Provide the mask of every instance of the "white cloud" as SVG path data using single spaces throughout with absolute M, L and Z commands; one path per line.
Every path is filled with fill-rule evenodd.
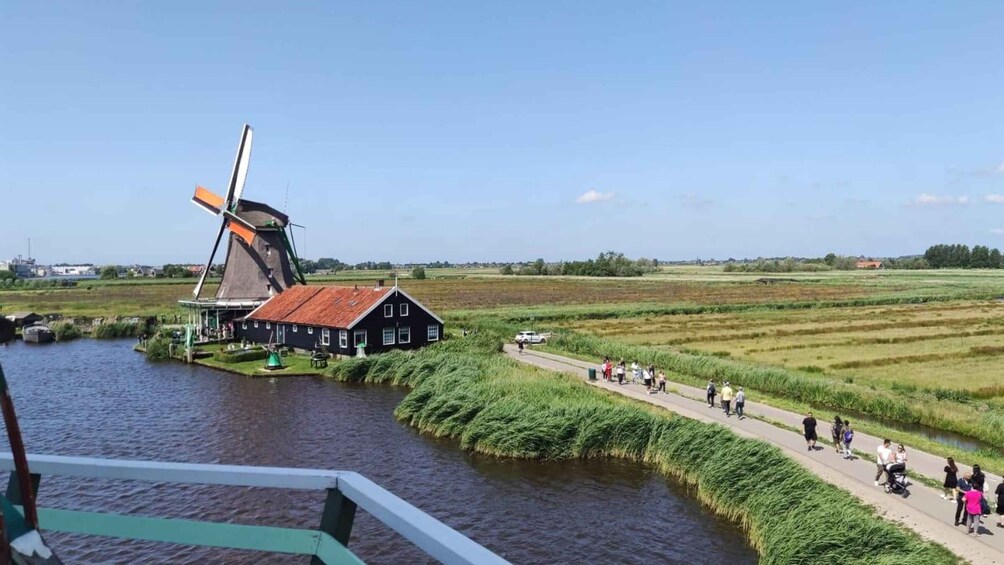
M 1004 229 L 1000 228 L 991 228 L 990 233 L 997 235 L 1004 235 Z
M 577 198 L 576 202 L 580 204 L 584 204 L 608 201 L 612 200 L 614 196 L 613 192 L 602 193 L 595 190 L 589 190 Z
M 1004 195 L 998 194 L 989 194 L 984 196 L 984 201 L 992 203 L 1004 203 Z
M 913 200 L 910 204 L 917 206 L 939 206 L 962 205 L 969 203 L 969 196 L 964 196 L 957 197 L 951 196 L 944 196 L 934 195 L 926 193 L 922 193 Z

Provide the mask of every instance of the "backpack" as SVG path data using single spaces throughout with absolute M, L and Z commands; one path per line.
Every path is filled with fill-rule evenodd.
M 851 443 L 851 442 L 853 438 L 853 431 L 849 429 L 845 429 L 843 435 L 843 439 L 845 443 Z
M 708 393 L 712 395 L 715 395 L 716 393 L 716 389 L 714 384 L 710 384 L 708 388 Z

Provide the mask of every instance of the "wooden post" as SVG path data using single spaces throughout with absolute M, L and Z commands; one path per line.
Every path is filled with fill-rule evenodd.
M 347 548 L 357 506 L 355 502 L 346 497 L 337 489 L 328 489 L 320 526 L 319 530 L 327 533 Z M 323 561 L 315 555 L 311 561 L 311 565 L 323 565 Z

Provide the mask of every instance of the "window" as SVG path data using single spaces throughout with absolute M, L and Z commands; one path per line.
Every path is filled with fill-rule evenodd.
M 265 245 L 265 251 L 266 257 L 270 256 L 271 250 L 271 245 L 267 243 Z
M 429 325 L 427 331 L 427 341 L 439 341 L 439 329 L 438 325 Z
M 353 336 L 353 346 L 357 346 L 361 344 L 365 345 L 367 341 L 367 330 L 355 330 Z
M 393 304 L 385 304 L 384 307 L 384 316 L 388 318 L 393 317 Z
M 325 346 L 330 345 L 330 330 L 327 328 L 322 328 L 321 333 L 321 344 Z
M 270 284 L 267 284 L 266 286 L 266 290 L 268 294 L 268 296 L 272 296 L 273 294 L 272 288 Z
M 258 328 L 258 322 L 259 321 L 255 320 L 253 326 L 254 324 L 254 328 Z
M 308 325 L 307 330 L 308 335 L 313 335 L 314 331 L 313 332 L 314 328 L 309 326 Z
M 410 327 L 401 327 L 398 331 L 398 344 L 406 344 L 410 343 Z
M 348 334 L 347 330 L 340 330 L 339 335 L 339 348 L 348 348 Z
M 292 324 L 292 329 L 293 333 L 297 333 L 298 331 L 298 327 L 295 323 L 293 326 Z
M 399 307 L 400 312 L 400 316 L 404 317 L 409 315 L 409 305 L 406 303 L 401 303 Z
M 273 268 L 269 268 L 268 270 L 268 274 L 269 278 L 272 278 L 274 276 L 274 272 Z
M 245 330 L 247 329 L 247 325 L 246 320 L 244 323 L 243 321 L 241 326 L 243 330 Z
M 266 322 L 265 328 L 267 329 L 271 329 L 271 325 L 270 322 Z
M 395 345 L 395 328 L 383 328 L 383 345 Z

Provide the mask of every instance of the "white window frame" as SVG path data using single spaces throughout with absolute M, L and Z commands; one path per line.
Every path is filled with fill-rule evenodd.
M 292 326 L 292 331 L 293 333 L 297 333 L 298 331 L 298 325 L 294 324 Z
M 383 328 L 382 333 L 382 340 L 384 346 L 396 344 L 396 332 L 395 328 L 391 327 L 392 328 Z M 390 340 L 388 342 L 388 335 L 390 336 Z
M 313 335 L 314 331 L 313 332 L 314 328 L 309 326 L 308 325 L 307 330 L 308 335 Z
M 393 304 L 385 304 L 384 307 L 384 317 L 387 318 L 392 318 L 393 316 Z
M 242 321 L 242 326 L 241 326 L 243 330 L 246 330 L 247 328 L 247 324 L 245 320 L 243 323 Z
M 348 330 L 339 330 L 339 348 L 348 348 Z
M 368 344 L 368 334 L 367 330 L 354 330 L 353 335 L 353 347 L 357 347 L 360 343 L 364 343 Z M 360 333 L 362 335 L 362 339 L 360 341 L 359 337 Z
M 327 328 L 321 328 L 321 344 L 325 346 L 330 346 L 330 330 Z
M 398 329 L 398 344 L 410 344 L 410 326 L 405 326 Z
M 256 319 L 253 324 L 254 326 L 254 328 L 258 328 L 258 322 Z
M 439 326 L 434 324 L 427 327 L 427 341 L 430 342 L 439 341 L 440 337 L 439 332 Z
M 407 317 L 409 314 L 409 307 L 408 303 L 401 303 L 399 306 L 399 315 L 402 317 Z
M 271 329 L 271 325 L 270 322 L 266 322 L 265 327 L 265 329 Z

